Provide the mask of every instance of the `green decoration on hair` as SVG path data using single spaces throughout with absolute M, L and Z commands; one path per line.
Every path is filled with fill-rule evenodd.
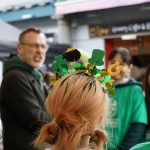
M 111 74 L 108 72 L 115 73 L 111 71 L 111 69 L 114 64 L 111 65 L 108 71 L 104 69 L 101 70 L 95 67 L 97 66 L 95 65 L 100 66 L 104 64 L 104 63 L 103 59 L 105 54 L 105 52 L 101 50 L 97 49 L 94 49 L 92 55 L 92 57 L 88 60 L 89 64 L 86 66 L 77 62 L 74 62 L 72 65 L 73 70 L 68 69 L 68 63 L 65 58 L 63 60 L 61 55 L 55 57 L 55 61 L 57 61 L 52 65 L 52 69 L 59 72 L 58 73 L 57 80 L 56 77 L 52 76 L 50 80 L 53 85 L 58 79 L 59 79 L 63 76 L 77 70 L 87 70 L 88 75 L 97 78 L 102 84 L 102 86 L 104 90 L 104 92 L 106 92 L 110 95 L 114 95 L 115 88 L 112 83 L 115 81 L 111 79 Z M 71 49 L 70 47 L 69 51 Z
M 56 62 L 52 65 L 52 69 L 56 71 L 60 68 L 58 67 L 61 67 L 61 65 L 66 64 L 67 66 L 68 61 L 67 63 L 66 59 L 63 59 L 62 55 L 58 55 L 60 56 L 55 56 L 55 60 Z
M 93 65 L 100 66 L 102 66 L 104 63 L 103 59 L 105 54 L 105 52 L 101 50 L 97 49 L 94 49 L 92 53 L 92 57 L 89 59 L 88 60 L 89 63 Z
M 86 70 L 86 66 L 77 62 L 75 62 L 72 64 L 72 68 L 75 70 Z

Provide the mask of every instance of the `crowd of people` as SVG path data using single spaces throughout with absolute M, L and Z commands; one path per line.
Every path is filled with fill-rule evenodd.
M 57 72 L 62 67 L 61 71 L 63 75 L 57 80 L 54 73 L 46 72 L 38 69 L 43 65 L 48 47 L 45 35 L 38 29 L 34 27 L 25 30 L 20 34 L 17 48 L 18 54 L 10 54 L 9 58 L 4 62 L 3 77 L 0 92 L 0 111 L 3 130 L 2 132 L 3 146 L 3 150 L 8 150 L 12 149 L 17 150 L 42 150 L 46 149 L 55 150 L 99 150 L 103 149 L 110 150 L 146 150 L 150 149 L 150 66 L 148 66 L 145 77 L 144 92 L 142 89 L 142 85 L 130 76 L 133 65 L 132 61 L 132 57 L 128 49 L 124 48 L 115 48 L 108 57 L 108 66 L 113 65 L 112 72 L 118 71 L 120 66 L 124 67 L 116 76 L 103 69 L 103 71 L 99 77 L 95 76 L 97 71 L 95 64 L 87 66 L 87 70 L 78 65 L 84 63 L 79 59 L 76 67 L 80 67 L 69 74 L 64 73 L 66 69 L 64 58 L 66 58 L 65 52 L 63 55 L 62 60 L 57 59 L 58 63 L 54 67 L 58 67 Z M 107 92 L 113 89 L 108 87 L 115 87 L 114 95 Z M 69 62 L 67 68 L 71 70 L 73 62 Z M 98 56 L 92 59 L 100 61 Z M 114 65 L 117 60 L 121 65 Z M 53 83 L 51 83 L 50 77 L 53 77 Z M 107 84 L 104 80 L 108 80 Z M 52 89 L 49 91 L 49 86 Z

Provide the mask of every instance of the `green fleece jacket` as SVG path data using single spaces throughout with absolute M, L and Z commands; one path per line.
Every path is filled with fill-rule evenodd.
M 44 87 L 42 83 L 44 82 L 44 80 L 42 74 L 36 69 L 34 69 L 26 63 L 20 60 L 17 54 L 15 53 L 11 53 L 9 57 L 4 63 L 3 75 L 10 69 L 16 67 L 22 68 L 30 72 L 35 78 L 40 85 L 42 90 L 43 91 L 44 91 Z

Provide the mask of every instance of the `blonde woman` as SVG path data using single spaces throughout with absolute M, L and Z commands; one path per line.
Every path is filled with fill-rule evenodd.
M 37 138 L 34 145 L 40 148 L 48 142 L 50 150 L 89 150 L 93 149 L 100 150 L 103 148 L 103 145 L 107 138 L 107 134 L 103 129 L 105 128 L 105 124 L 108 105 L 108 98 L 107 93 L 104 92 L 103 86 L 100 81 L 94 77 L 89 76 L 86 71 L 82 70 L 83 71 L 77 71 L 73 73 L 64 76 L 55 83 L 51 91 L 46 100 L 46 104 L 47 110 L 52 118 L 52 122 L 48 123 L 42 127 Z

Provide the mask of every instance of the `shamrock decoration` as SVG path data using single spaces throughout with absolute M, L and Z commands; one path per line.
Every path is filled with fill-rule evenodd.
M 99 49 L 94 49 L 92 53 L 92 57 L 89 59 L 88 60 L 89 63 L 94 65 L 101 66 L 104 64 L 103 58 L 105 54 L 105 52 Z
M 58 55 L 60 56 L 55 56 L 55 61 L 57 61 L 53 64 L 52 65 L 52 69 L 56 71 L 59 69 L 60 69 L 60 67 L 65 65 L 66 66 L 67 65 L 68 67 L 68 63 L 66 59 L 63 59 L 62 55 Z M 65 68 L 66 68 L 66 67 L 65 66 Z M 67 67 L 67 69 L 68 69 L 68 68 Z

